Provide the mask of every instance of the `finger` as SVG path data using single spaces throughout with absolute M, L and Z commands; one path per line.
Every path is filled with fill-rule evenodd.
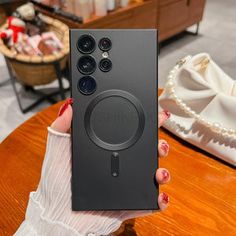
M 160 210 L 160 211 L 164 211 L 168 206 L 169 204 L 169 200 L 170 200 L 168 195 L 167 194 L 163 192 L 164 193 L 160 193 L 158 197 L 158 203 Z
M 61 107 L 59 111 L 57 119 L 52 123 L 51 128 L 55 130 L 56 131 L 63 133 L 67 133 L 70 131 L 72 118 L 73 114 L 73 111 L 71 105 L 73 102 L 72 98 L 68 99 L 67 100 Z
M 160 157 L 166 157 L 168 155 L 169 151 L 169 145 L 166 140 L 161 139 L 160 141 L 159 139 L 158 146 L 158 152 Z
M 168 170 L 164 168 L 159 168 L 158 170 L 157 168 L 156 175 L 156 181 L 160 184 L 165 184 L 169 182 L 171 178 L 170 174 Z
M 170 116 L 170 112 L 166 110 L 162 110 L 164 111 L 159 112 L 158 117 L 158 126 L 159 128 L 162 124 L 163 126 L 163 124 Z

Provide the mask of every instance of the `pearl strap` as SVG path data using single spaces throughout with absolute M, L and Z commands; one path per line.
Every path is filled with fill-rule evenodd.
M 223 127 L 220 123 L 216 122 L 212 122 L 204 118 L 198 114 L 188 106 L 187 105 L 183 100 L 176 95 L 175 86 L 175 81 L 178 73 L 180 69 L 185 63 L 191 59 L 191 56 L 187 56 L 179 61 L 169 73 L 165 87 L 165 91 L 167 91 L 171 97 L 176 103 L 178 107 L 179 107 L 187 114 L 192 118 L 193 118 L 199 123 L 210 129 L 215 133 L 219 134 L 225 137 L 227 137 L 236 136 L 236 130 Z

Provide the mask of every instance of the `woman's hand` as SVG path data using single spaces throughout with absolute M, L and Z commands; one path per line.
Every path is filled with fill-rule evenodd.
M 73 112 L 71 105 L 73 100 L 69 98 L 61 108 L 57 118 L 48 129 L 49 132 L 46 151 L 39 186 L 35 192 L 31 192 L 26 214 L 26 219 L 18 230 L 15 235 L 29 236 L 36 235 L 53 236 L 61 235 L 65 236 L 100 235 L 107 235 L 117 230 L 123 222 L 128 219 L 142 216 L 153 213 L 150 211 L 93 211 L 75 212 L 71 210 L 71 146 L 70 131 Z M 156 179 L 159 184 L 165 184 L 170 181 L 170 173 L 164 168 L 159 168 L 156 172 Z M 160 139 L 158 146 L 159 156 L 163 157 L 167 156 L 169 150 L 169 146 L 166 141 Z M 167 208 L 169 201 L 168 195 L 164 193 L 160 193 L 157 200 L 161 211 Z M 169 114 L 166 110 L 159 114 L 159 127 L 169 118 Z
M 52 123 L 51 127 L 52 129 L 61 133 L 70 133 L 71 128 L 71 124 L 73 113 L 73 111 L 71 105 L 74 101 L 72 99 L 68 99 L 62 106 L 59 111 L 58 116 L 58 118 Z M 158 168 L 156 172 L 156 179 L 159 184 L 164 184 L 169 182 L 170 180 L 170 175 L 168 170 L 164 168 Z M 158 152 L 160 157 L 165 157 L 167 156 L 169 151 L 169 147 L 168 143 L 164 140 L 159 140 L 158 147 Z M 164 193 L 161 193 L 158 198 L 158 203 L 160 210 L 162 210 L 166 209 L 168 205 L 169 199 L 168 195 Z M 160 126 L 170 117 L 170 113 L 169 112 L 164 110 L 158 114 L 158 127 L 162 127 Z

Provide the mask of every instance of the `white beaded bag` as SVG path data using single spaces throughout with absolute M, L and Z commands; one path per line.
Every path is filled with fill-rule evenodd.
M 236 81 L 230 77 L 213 61 L 209 55 L 205 53 L 201 53 L 192 57 L 188 56 L 179 61 L 174 68 L 170 71 L 166 85 L 162 94 L 159 98 L 159 110 L 166 109 L 170 111 L 171 115 L 170 119 L 165 123 L 164 127 L 176 135 L 190 143 L 235 166 L 236 166 Z

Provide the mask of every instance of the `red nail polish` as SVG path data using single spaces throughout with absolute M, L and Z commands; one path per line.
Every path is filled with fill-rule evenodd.
M 169 197 L 166 193 L 162 193 L 162 202 L 166 204 L 170 203 L 169 202 Z
M 163 110 L 163 112 L 166 116 L 168 119 L 170 116 L 170 112 L 167 110 Z
M 61 116 L 65 111 L 68 107 L 69 105 L 73 104 L 73 99 L 72 98 L 68 98 L 66 101 L 61 107 L 59 111 L 58 116 Z
M 164 180 L 165 181 L 169 179 L 169 172 L 165 170 L 162 170 L 163 181 Z
M 164 142 L 161 143 L 161 149 L 166 153 L 168 153 L 169 149 L 169 147 L 168 143 L 164 141 Z

